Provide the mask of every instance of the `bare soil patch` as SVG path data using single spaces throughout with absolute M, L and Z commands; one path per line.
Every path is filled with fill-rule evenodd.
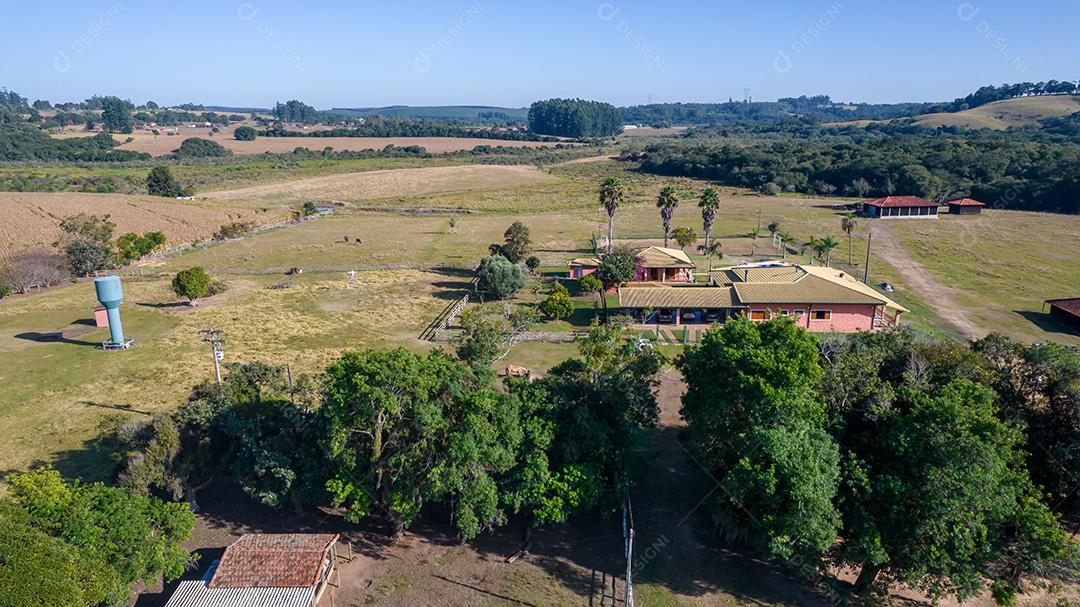
M 388 145 L 401 147 L 422 146 L 430 153 L 441 153 L 472 149 L 480 145 L 515 147 L 549 147 L 557 144 L 549 142 L 517 141 L 481 138 L 451 137 L 259 137 L 253 141 L 238 141 L 232 136 L 236 126 L 227 127 L 212 135 L 209 128 L 199 127 L 179 126 L 176 135 L 154 134 L 144 131 L 125 136 L 114 136 L 120 142 L 131 136 L 133 141 L 120 145 L 118 149 L 149 153 L 154 156 L 166 155 L 178 149 L 184 139 L 195 137 L 213 140 L 237 154 L 288 153 L 300 146 L 319 151 L 328 146 L 338 151 L 356 151 L 368 149 L 382 149 Z

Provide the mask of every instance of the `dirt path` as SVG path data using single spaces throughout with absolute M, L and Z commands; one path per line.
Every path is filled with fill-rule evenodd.
M 935 313 L 961 333 L 968 337 L 977 338 L 985 336 L 987 332 L 979 327 L 967 314 L 965 309 L 954 300 L 955 290 L 937 281 L 925 266 L 914 259 L 903 245 L 883 222 L 878 222 L 873 228 L 873 246 L 878 257 L 888 259 L 888 264 L 898 271 L 913 291 L 917 291 L 922 299 L 934 308 Z

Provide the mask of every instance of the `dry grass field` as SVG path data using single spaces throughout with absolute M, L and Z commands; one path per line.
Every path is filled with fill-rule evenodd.
M 916 120 L 916 124 L 929 127 L 956 126 L 976 129 L 981 128 L 1003 130 L 1011 126 L 1038 126 L 1039 119 L 1069 115 L 1080 111 L 1080 96 L 1055 95 L 1027 97 L 998 101 L 956 113 L 940 113 L 921 116 Z
M 288 153 L 300 146 L 319 151 L 328 146 L 338 151 L 356 151 L 370 149 L 382 149 L 388 145 L 403 147 L 416 145 L 423 147 L 430 153 L 439 153 L 469 150 L 481 145 L 515 147 L 549 147 L 557 144 L 548 142 L 515 141 L 480 138 L 450 137 L 259 137 L 253 141 L 237 141 L 232 134 L 237 125 L 222 128 L 219 133 L 211 135 L 209 128 L 201 127 L 178 126 L 176 135 L 155 135 L 147 131 L 141 131 L 128 135 L 114 135 L 119 142 L 131 137 L 133 141 L 121 144 L 118 149 L 149 153 L 154 156 L 162 156 L 177 150 L 184 139 L 195 137 L 213 140 L 237 154 Z M 59 136 L 81 136 L 94 134 L 74 131 Z
M 116 235 L 130 232 L 163 231 L 172 245 L 208 237 L 223 224 L 236 221 L 267 223 L 288 216 L 277 209 L 234 208 L 201 201 L 182 201 L 158 197 L 115 194 L 69 193 L 34 193 L 0 192 L 0 259 L 4 259 L 18 252 L 50 245 L 62 235 L 59 224 L 64 217 L 80 213 L 107 215 L 116 223 Z
M 265 201 L 282 202 L 316 200 L 323 201 L 367 201 L 388 198 L 407 198 L 447 192 L 486 190 L 556 182 L 556 178 L 531 166 L 468 165 L 458 166 L 378 171 L 316 177 L 291 181 L 286 183 L 265 185 L 208 193 L 213 200 L 226 201 Z

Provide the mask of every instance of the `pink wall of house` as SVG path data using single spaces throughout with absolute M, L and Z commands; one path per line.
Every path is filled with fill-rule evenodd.
M 693 275 L 691 270 L 683 268 L 652 268 L 638 267 L 637 271 L 636 280 L 640 282 L 693 282 Z
M 836 305 L 822 304 L 807 305 L 803 304 L 772 304 L 770 305 L 750 305 L 750 318 L 754 318 L 753 311 L 769 311 L 771 315 L 775 315 L 777 310 L 787 311 L 789 315 L 795 315 L 798 325 L 812 332 L 841 332 L 872 331 L 875 306 L 866 304 L 840 304 Z M 830 318 L 826 320 L 818 320 L 813 318 L 813 311 L 828 311 Z M 803 316 L 797 315 L 800 310 Z
M 570 269 L 569 278 L 574 279 L 578 279 L 586 275 L 594 274 L 597 270 L 597 267 L 587 266 L 571 266 Z

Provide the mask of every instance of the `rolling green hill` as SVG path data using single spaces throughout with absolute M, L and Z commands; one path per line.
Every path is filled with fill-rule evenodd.
M 978 129 L 983 128 L 1003 130 L 1013 126 L 1038 126 L 1041 119 L 1070 115 L 1080 111 L 1080 96 L 1060 95 L 1022 97 L 993 102 L 975 108 L 954 113 L 936 113 L 920 116 L 914 121 L 917 125 L 931 127 L 954 126 Z

